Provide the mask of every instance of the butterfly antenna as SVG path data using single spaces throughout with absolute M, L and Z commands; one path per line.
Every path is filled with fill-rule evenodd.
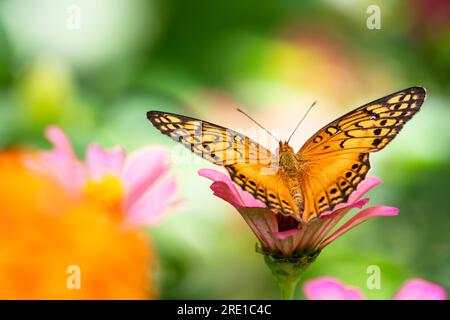
M 317 101 L 314 101 L 310 107 L 308 109 L 299 122 L 295 128 L 287 141 L 288 144 L 290 140 L 294 134 L 301 124 L 308 114 L 312 108 L 316 105 Z
M 256 124 L 271 136 L 278 142 L 280 141 L 269 131 L 260 124 L 250 116 L 246 113 L 240 109 L 238 108 L 237 107 L 237 111 L 243 114 L 244 115 Z

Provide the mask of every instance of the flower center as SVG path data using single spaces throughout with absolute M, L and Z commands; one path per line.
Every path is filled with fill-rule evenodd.
M 88 180 L 85 185 L 85 190 L 84 188 L 85 195 L 88 199 L 102 206 L 112 210 L 119 213 L 121 212 L 121 208 L 123 195 L 123 188 L 121 180 L 116 176 L 109 175 L 104 177 L 100 180 Z
M 278 213 L 279 214 L 276 214 L 278 225 L 278 231 L 280 232 L 287 231 L 298 228 L 299 224 L 299 222 L 294 218 L 290 216 L 286 216 Z

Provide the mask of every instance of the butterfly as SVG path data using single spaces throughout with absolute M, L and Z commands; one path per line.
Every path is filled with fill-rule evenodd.
M 346 202 L 351 194 L 365 178 L 370 168 L 369 154 L 383 149 L 400 131 L 406 122 L 410 120 L 420 109 L 426 96 L 426 90 L 421 87 L 412 87 L 394 93 L 355 109 L 326 125 L 311 137 L 298 152 L 294 151 L 287 141 L 279 141 L 279 147 L 276 155 L 245 135 L 218 125 L 206 121 L 171 113 L 159 111 L 149 111 L 146 116 L 156 129 L 182 144 L 194 153 L 215 164 L 224 166 L 230 174 L 231 179 L 243 189 L 266 204 L 273 212 L 291 216 L 302 222 L 307 222 L 334 208 L 340 203 Z

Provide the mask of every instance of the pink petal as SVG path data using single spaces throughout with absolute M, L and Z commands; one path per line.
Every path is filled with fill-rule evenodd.
M 158 147 L 147 147 L 134 152 L 128 156 L 124 166 L 124 170 L 122 174 L 122 181 L 124 182 L 127 194 L 127 197 L 125 206 L 130 207 L 141 198 L 146 191 L 162 177 L 169 172 L 169 167 L 168 163 L 169 155 L 165 149 Z
M 54 157 L 58 156 L 66 158 L 70 158 L 74 157 L 74 154 L 71 143 L 63 131 L 59 127 L 51 125 L 45 129 L 45 135 L 48 140 L 53 144 L 53 149 L 51 152 Z
M 106 175 L 111 175 L 120 176 L 123 166 L 125 159 L 125 151 L 120 147 L 115 148 L 110 150 L 106 150 L 97 145 L 93 144 L 88 147 L 86 158 L 86 164 L 88 168 L 91 178 L 95 180 L 99 180 Z
M 357 208 L 361 209 L 369 202 L 369 198 L 364 198 L 366 199 L 362 199 L 355 202 L 349 207 L 353 208 Z
M 177 204 L 176 195 L 176 191 L 177 187 L 175 178 L 171 175 L 156 187 L 151 189 L 145 194 L 127 210 L 127 222 L 132 225 L 154 225 L 160 222 L 165 216 L 168 210 Z
M 336 279 L 329 277 L 323 277 L 315 279 L 304 282 L 303 289 L 305 295 L 308 300 L 363 300 L 364 298 L 362 294 L 358 289 L 346 286 L 346 285 Z
M 349 204 L 348 203 L 344 206 L 337 210 L 329 211 L 324 215 L 320 215 L 321 220 L 322 219 L 325 219 L 333 217 L 337 214 L 338 214 L 344 210 L 347 212 L 354 208 L 358 208 L 360 209 L 364 207 L 369 201 L 369 199 L 368 198 L 364 198 L 353 203 Z
M 39 159 L 27 159 L 26 162 L 31 169 L 39 171 L 43 173 L 51 175 L 66 188 L 70 191 L 75 193 L 79 192 L 81 186 L 84 182 L 86 178 L 86 171 L 82 162 L 77 159 L 71 145 L 70 141 L 59 127 L 54 126 L 50 126 L 46 128 L 45 134 L 48 139 L 53 145 L 52 151 L 42 152 Z
M 274 232 L 272 233 L 274 237 L 280 240 L 286 239 L 286 238 L 294 235 L 298 233 L 302 229 L 296 228 L 292 229 L 291 230 Z
M 387 206 L 373 206 L 375 207 L 370 207 L 363 210 L 359 212 L 345 223 L 338 229 L 321 243 L 320 248 L 321 249 L 327 245 L 346 232 L 370 218 L 377 216 L 394 216 L 398 214 L 398 208 Z
M 231 180 L 229 176 L 215 170 L 211 169 L 200 169 L 198 173 L 202 176 L 214 181 L 210 188 L 214 191 L 214 195 L 215 195 L 226 201 L 232 205 L 237 209 L 245 207 L 258 207 L 265 208 L 266 206 L 264 203 L 256 199 L 249 193 L 236 186 Z
M 360 199 L 363 195 L 376 186 L 382 182 L 379 178 L 371 176 L 367 177 L 366 177 L 364 181 L 363 181 L 358 185 L 357 190 L 350 195 L 348 203 L 349 202 L 354 202 Z
M 420 279 L 412 279 L 405 283 L 399 290 L 395 295 L 394 300 L 447 300 L 446 290 L 442 286 Z
M 366 179 L 359 184 L 357 188 L 350 196 L 347 202 L 345 203 L 341 203 L 335 206 L 335 208 L 331 211 L 327 211 L 321 214 L 320 217 L 326 217 L 327 215 L 331 215 L 333 214 L 338 210 L 346 207 L 353 204 L 353 203 L 357 201 L 366 193 L 371 189 L 382 182 L 379 178 L 373 177 L 366 177 Z

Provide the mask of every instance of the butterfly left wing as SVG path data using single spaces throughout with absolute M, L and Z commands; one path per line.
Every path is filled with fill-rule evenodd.
M 327 211 L 331 210 L 338 204 L 347 201 L 350 195 L 365 178 L 370 167 L 369 158 L 369 153 L 381 150 L 398 134 L 406 122 L 410 120 L 420 109 L 426 95 L 424 88 L 420 87 L 413 87 L 392 94 L 362 106 L 337 119 L 321 129 L 307 141 L 297 154 L 303 163 L 301 173 L 300 180 L 305 201 L 305 205 L 302 215 L 303 220 L 307 221 Z
M 365 178 L 370 168 L 369 153 L 350 153 L 346 155 L 342 154 L 316 160 L 309 160 L 305 162 L 300 174 L 301 187 L 304 199 L 304 209 L 301 216 L 304 221 L 308 221 L 326 212 L 334 209 L 336 205 L 347 201 L 350 195 Z
M 248 137 L 230 129 L 205 121 L 180 115 L 158 111 L 150 111 L 146 115 L 153 125 L 162 133 L 182 144 L 194 153 L 215 164 L 224 166 L 230 174 L 231 179 L 244 190 L 249 192 L 256 198 L 262 201 L 273 211 L 288 214 L 300 215 L 294 204 L 288 188 L 280 181 L 280 177 L 272 165 L 276 158 L 272 153 Z
M 238 164 L 271 164 L 273 157 L 272 153 L 253 140 L 246 136 L 233 130 L 205 121 L 172 113 L 157 111 L 149 111 L 146 115 L 155 128 L 175 141 L 180 143 L 190 150 L 194 153 L 215 164 L 224 166 Z

